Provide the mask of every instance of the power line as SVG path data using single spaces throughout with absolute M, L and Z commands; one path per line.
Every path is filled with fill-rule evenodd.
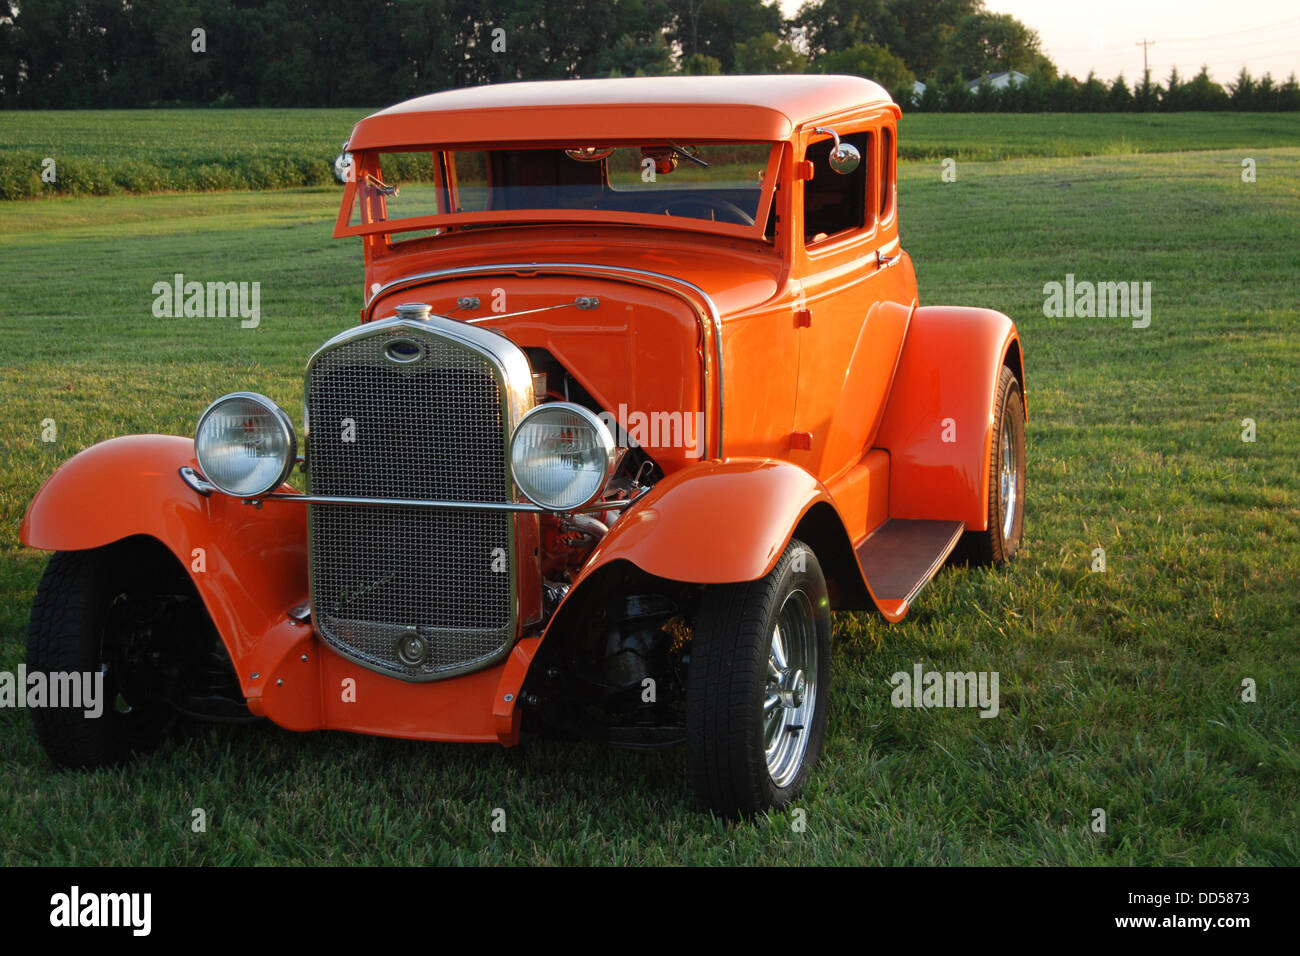
M 1228 49 L 1247 48 L 1271 43 L 1281 47 L 1300 38 L 1300 25 L 1293 27 L 1279 29 L 1266 36 L 1251 36 L 1225 40 L 1217 38 L 1209 39 L 1173 39 L 1166 37 L 1163 43 L 1167 46 L 1212 46 Z
M 1218 37 L 1192 38 L 1166 38 L 1160 42 L 1166 47 L 1184 48 L 1195 45 L 1208 48 L 1236 50 L 1266 44 L 1286 44 L 1300 41 L 1300 22 L 1288 31 L 1277 31 L 1268 36 L 1255 37 L 1234 41 L 1225 47 Z M 1053 44 L 1045 44 L 1053 53 L 1068 54 L 1083 54 L 1101 51 L 1121 52 L 1124 46 L 1123 41 L 1113 41 L 1089 46 L 1068 46 Z
M 1271 24 L 1265 24 L 1230 32 L 1196 36 L 1168 36 L 1161 42 L 1167 45 L 1179 45 L 1201 42 L 1216 43 L 1226 38 L 1262 31 L 1272 31 L 1269 35 L 1240 41 L 1236 45 L 1244 44 L 1289 42 L 1294 35 L 1288 31 L 1280 36 L 1277 32 L 1278 28 L 1300 28 L 1300 17 L 1294 17 Z M 1098 51 L 1098 46 L 1084 47 L 1068 47 L 1049 43 L 1045 43 L 1054 53 L 1073 54 L 1094 52 Z M 1101 49 L 1109 50 L 1115 48 L 1115 44 L 1101 44 Z M 1150 46 L 1156 41 L 1147 41 Z
M 1246 33 L 1250 33 L 1262 30 L 1270 30 L 1300 21 L 1300 17 L 1293 17 L 1271 24 L 1266 24 L 1230 32 L 1194 37 L 1177 37 L 1167 38 L 1167 41 L 1206 40 L 1217 40 L 1226 37 L 1236 36 Z
M 1294 51 L 1281 51 L 1276 53 L 1253 57 L 1254 60 L 1269 60 L 1284 56 L 1296 57 L 1297 53 Z

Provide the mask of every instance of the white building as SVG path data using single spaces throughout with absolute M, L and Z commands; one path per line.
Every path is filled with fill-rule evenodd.
M 1004 89 L 1012 85 L 1020 85 L 1028 80 L 1028 76 L 1018 71 L 1005 71 L 985 75 L 977 80 L 968 82 L 966 86 L 969 91 L 974 92 L 984 81 L 996 89 Z

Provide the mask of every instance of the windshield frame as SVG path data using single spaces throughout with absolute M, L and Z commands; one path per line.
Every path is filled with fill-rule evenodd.
M 552 209 L 521 209 L 432 214 L 399 219 L 371 218 L 372 212 L 358 186 L 370 176 L 378 176 L 379 155 L 404 152 L 427 153 L 434 156 L 435 185 L 441 193 L 453 184 L 447 183 L 447 153 L 470 149 L 492 150 L 565 148 L 573 144 L 540 142 L 475 145 L 421 145 L 358 151 L 354 157 L 355 175 L 346 183 L 333 237 L 391 235 L 414 231 L 447 230 L 447 234 L 459 233 L 458 226 L 504 226 L 546 223 L 567 224 L 596 224 L 698 232 L 748 239 L 770 245 L 780 240 L 765 238 L 786 145 L 785 141 L 772 141 L 761 185 L 754 226 L 654 213 L 639 213 L 616 210 Z M 649 140 L 601 142 L 602 146 L 640 146 L 648 142 L 659 143 L 659 137 Z M 722 140 L 695 140 L 692 145 L 751 145 L 730 139 Z M 361 205 L 360 223 L 351 223 L 353 209 Z

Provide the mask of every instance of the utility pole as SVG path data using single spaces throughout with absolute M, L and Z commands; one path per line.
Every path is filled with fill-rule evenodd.
M 1147 49 L 1150 45 L 1154 45 L 1155 41 L 1151 41 L 1144 38 L 1144 40 L 1134 45 L 1143 46 L 1144 56 L 1144 77 L 1148 72 L 1147 53 Z

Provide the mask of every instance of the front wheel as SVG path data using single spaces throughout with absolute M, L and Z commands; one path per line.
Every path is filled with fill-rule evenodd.
M 72 706 L 67 700 L 30 711 L 39 742 L 55 764 L 65 768 L 93 768 L 120 763 L 134 755 L 153 751 L 175 719 L 174 713 L 158 696 L 157 661 L 166 648 L 162 641 L 189 626 L 189 619 L 179 620 L 176 609 L 189 582 L 161 581 L 148 553 L 128 541 L 93 550 L 57 552 L 51 557 L 37 591 L 30 619 L 27 661 L 28 674 L 43 673 L 49 685 L 75 686 L 81 690 Z
M 786 807 L 801 791 L 818 758 L 825 732 L 830 681 L 831 616 L 825 581 L 815 554 L 798 540 L 792 541 L 773 570 L 758 581 L 707 588 L 695 624 L 687 691 L 687 755 L 690 778 L 698 799 L 707 807 L 725 815 L 747 814 Z

